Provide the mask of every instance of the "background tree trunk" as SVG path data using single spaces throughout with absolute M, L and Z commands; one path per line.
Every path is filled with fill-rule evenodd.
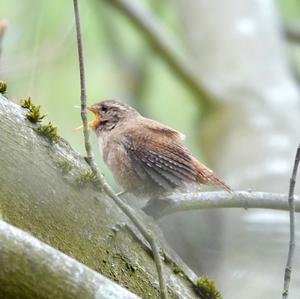
M 299 93 L 286 52 L 286 46 L 278 12 L 274 1 L 232 0 L 189 1 L 179 0 L 178 5 L 185 29 L 185 35 L 191 51 L 191 56 L 199 78 L 210 90 L 217 100 L 217 110 L 207 116 L 198 132 L 210 166 L 236 190 L 245 189 L 273 192 L 287 192 L 294 157 L 299 139 L 300 120 L 299 115 Z M 177 251 L 191 267 L 208 273 L 222 282 L 221 288 L 225 298 L 274 298 L 281 293 L 284 265 L 287 252 L 288 236 L 288 214 L 279 212 L 259 211 L 229 211 L 225 213 L 214 211 L 197 213 L 192 211 L 181 216 L 176 215 L 164 221 L 163 225 L 169 240 Z M 291 298 L 298 298 L 300 293 L 300 274 L 293 275 Z M 181 233 L 173 232 L 174 222 L 180 229 Z M 299 273 L 300 261 L 298 256 L 295 267 Z M 247 287 L 232 288 L 233 285 L 247 285 Z
M 36 237 L 115 281 L 143 298 L 159 298 L 158 283 L 156 269 L 149 249 L 141 239 L 127 219 L 107 196 L 96 188 L 86 174 L 89 169 L 83 158 L 73 151 L 65 141 L 61 140 L 57 144 L 53 144 L 46 138 L 37 134 L 33 129 L 37 126 L 26 120 L 26 110 L 0 96 L 0 213 L 3 220 L 21 229 L 29 232 Z M 166 245 L 157 227 L 158 240 L 162 245 L 166 255 L 165 269 L 171 298 L 196 298 L 191 281 L 195 281 L 196 277 Z M 173 272 L 176 265 L 185 271 L 186 276 Z M 150 218 L 145 218 L 146 222 L 151 222 Z M 12 264 L 19 260 L 11 260 Z

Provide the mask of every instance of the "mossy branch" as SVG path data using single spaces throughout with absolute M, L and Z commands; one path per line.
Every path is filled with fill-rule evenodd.
M 29 234 L 5 222 L 0 220 L 0 262 L 1 266 L 0 277 L 0 298 L 19 298 L 26 299 L 39 298 L 48 299 L 52 298 L 77 299 L 86 299 L 99 298 L 104 299 L 117 298 L 136 299 L 140 298 L 108 279 L 68 256 L 33 237 Z

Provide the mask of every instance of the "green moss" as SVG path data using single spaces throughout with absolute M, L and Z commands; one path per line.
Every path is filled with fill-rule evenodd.
M 46 115 L 45 114 L 41 114 L 40 109 L 41 107 L 42 106 L 33 104 L 30 97 L 28 99 L 24 99 L 20 100 L 20 103 L 21 107 L 22 107 L 29 110 L 26 116 L 29 121 L 33 123 L 37 123 L 41 122 L 44 117 L 46 117 Z
M 79 186 L 83 186 L 87 184 L 91 183 L 97 186 L 99 186 L 99 183 L 96 177 L 92 171 L 93 170 L 90 170 L 86 171 L 81 171 L 79 172 L 77 177 L 76 178 L 76 182 Z
M 58 164 L 61 169 L 63 173 L 63 174 L 67 174 L 73 169 L 73 165 L 72 164 L 69 160 L 65 159 L 60 161 L 59 160 Z
M 173 272 L 176 274 L 184 274 L 183 270 L 178 266 L 176 266 L 173 268 Z
M 6 93 L 7 89 L 7 82 L 6 81 L 2 81 L 1 79 L 0 84 L 0 93 L 2 94 Z
M 196 282 L 196 287 L 195 287 L 197 292 L 206 299 L 222 299 L 222 297 L 221 293 L 217 290 L 216 286 L 215 281 L 208 278 L 204 276 L 202 276 L 198 278 Z
M 170 265 L 174 264 L 173 265 L 174 267 L 178 266 L 168 257 L 164 251 L 163 250 L 161 254 L 163 257 L 163 261 L 164 259 L 165 264 Z
M 21 107 L 26 109 L 30 109 L 32 106 L 31 98 L 30 97 L 27 99 L 21 99 L 20 101 L 20 105 Z
M 57 132 L 57 127 L 54 127 L 50 121 L 47 125 L 41 125 L 36 128 L 33 129 L 39 134 L 46 137 L 47 138 L 53 143 L 57 143 L 60 139 L 60 137 Z
M 30 110 L 27 112 L 26 117 L 30 122 L 35 123 L 40 123 L 46 116 L 45 114 L 41 114 L 40 110 L 41 106 L 33 104 L 30 97 L 28 99 L 24 99 L 20 100 L 20 104 L 22 108 Z M 57 132 L 57 127 L 54 127 L 50 121 L 47 125 L 41 125 L 34 129 L 37 133 L 46 137 L 53 143 L 57 143 L 60 139 L 60 138 Z
M 129 273 L 130 271 L 133 275 L 136 271 L 136 267 L 135 267 L 131 264 L 128 262 L 125 263 L 127 264 L 125 264 L 128 271 L 129 269 Z
M 41 122 L 42 120 L 46 115 L 42 115 L 40 112 L 40 106 L 34 106 L 26 115 L 27 119 L 32 122 L 35 123 Z

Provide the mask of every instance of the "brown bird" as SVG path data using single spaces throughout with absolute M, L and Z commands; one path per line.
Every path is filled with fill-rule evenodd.
M 194 185 L 205 184 L 210 184 L 218 186 L 228 191 L 232 190 L 208 168 L 195 159 L 183 145 L 184 135 L 177 131 L 156 121 L 143 117 L 133 108 L 126 104 L 111 100 L 105 100 L 86 108 L 95 115 L 95 120 L 89 122 L 89 127 L 93 129 L 96 133 L 100 149 L 102 149 L 103 159 L 111 170 L 116 180 L 126 192 L 132 193 L 139 196 L 143 195 L 149 197 L 160 196 L 166 192 L 172 191 L 177 188 L 183 188 L 188 189 Z

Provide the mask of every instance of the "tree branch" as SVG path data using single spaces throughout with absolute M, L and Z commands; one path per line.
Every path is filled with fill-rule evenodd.
M 173 73 L 177 75 L 180 80 L 185 83 L 190 90 L 195 94 L 197 98 L 200 98 L 204 108 L 212 107 L 213 100 L 207 89 L 197 80 L 197 76 L 193 70 L 191 62 L 178 51 L 178 46 L 168 32 L 164 28 L 164 27 L 152 12 L 141 5 L 138 1 L 130 0 L 106 0 L 107 3 L 119 9 L 140 31 L 153 48 L 167 64 L 171 69 Z
M 29 234 L 5 222 L 0 220 L 0 262 L 1 266 L 0 277 L 0 298 L 21 298 L 25 299 L 34 298 L 79 298 L 99 298 L 106 299 L 113 298 L 136 299 L 140 298 L 108 279 L 68 256 L 33 237 Z
M 163 299 L 167 299 L 168 295 L 166 283 L 163 272 L 163 269 L 161 257 L 159 253 L 159 248 L 156 243 L 155 239 L 151 231 L 134 215 L 134 211 L 128 206 L 119 198 L 105 179 L 98 169 L 96 164 L 93 158 L 91 147 L 89 139 L 89 134 L 86 109 L 86 93 L 85 84 L 84 61 L 81 34 L 79 13 L 78 4 L 77 0 L 73 0 L 75 17 L 76 25 L 77 39 L 80 73 L 81 95 L 81 115 L 83 124 L 83 128 L 85 145 L 87 156 L 87 161 L 90 166 L 93 173 L 99 182 L 101 186 L 106 193 L 116 204 L 123 212 L 135 225 L 139 230 L 143 236 L 149 243 L 151 247 L 153 254 L 158 274 L 161 297 Z
M 292 267 L 295 247 L 295 221 L 294 217 L 295 207 L 295 201 L 294 194 L 297 174 L 300 158 L 300 145 L 299 145 L 296 153 L 293 170 L 292 175 L 290 180 L 289 193 L 288 201 L 289 205 L 290 227 L 290 237 L 288 255 L 284 278 L 284 285 L 283 289 L 282 296 L 283 299 L 287 299 L 288 298 L 289 286 L 291 278 Z
M 251 208 L 260 209 L 289 210 L 288 199 L 286 195 L 273 193 L 259 192 L 236 191 L 231 193 L 220 191 L 214 192 L 183 193 L 176 193 L 172 194 L 163 200 L 150 202 L 144 209 L 146 213 L 156 218 L 156 219 L 161 218 L 167 215 L 190 210 L 206 209 L 225 208 L 242 208 L 247 209 Z M 295 211 L 300 213 L 300 201 L 299 197 L 295 197 Z

